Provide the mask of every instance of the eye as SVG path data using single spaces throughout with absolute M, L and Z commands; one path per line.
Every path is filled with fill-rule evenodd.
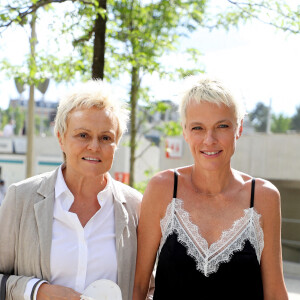
M 226 124 L 221 124 L 217 127 L 222 128 L 227 128 L 230 127 Z
M 113 139 L 109 136 L 104 136 L 103 135 L 102 140 L 106 141 L 110 141 Z
M 192 127 L 192 130 L 200 130 L 204 129 L 200 126 L 196 126 Z
M 79 136 L 81 138 L 86 138 L 87 136 L 87 134 L 85 133 L 80 133 Z

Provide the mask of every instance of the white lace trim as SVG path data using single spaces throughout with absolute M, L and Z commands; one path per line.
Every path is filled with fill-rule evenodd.
M 234 222 L 231 228 L 228 230 L 223 231 L 220 239 L 212 244 L 208 248 L 208 243 L 201 235 L 198 230 L 198 227 L 190 221 L 189 213 L 184 210 L 183 205 L 183 201 L 174 197 L 168 206 L 164 217 L 160 222 L 162 234 L 159 250 L 160 252 L 168 236 L 174 232 L 177 234 L 177 238 L 180 243 L 186 247 L 188 255 L 194 259 L 196 263 L 196 268 L 200 271 L 207 277 L 218 270 L 220 264 L 229 261 L 235 252 L 242 250 L 247 239 L 254 247 L 258 261 L 259 263 L 264 245 L 264 238 L 263 231 L 260 224 L 260 219 L 261 215 L 256 212 L 253 208 L 244 209 L 244 216 Z

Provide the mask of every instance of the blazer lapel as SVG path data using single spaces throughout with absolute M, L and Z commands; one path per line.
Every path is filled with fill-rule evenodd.
M 40 187 L 37 191 L 38 195 L 45 197 L 34 205 L 35 214 L 37 225 L 40 245 L 41 257 L 41 262 L 42 266 L 41 269 L 43 277 L 50 282 L 51 277 L 50 262 L 50 255 L 52 239 L 53 212 L 55 197 L 55 186 L 57 174 L 58 169 L 49 176 L 51 177 L 46 177 L 41 183 Z
M 119 191 L 113 179 L 112 179 L 112 188 L 114 199 L 115 219 L 116 241 L 117 258 L 118 268 L 118 283 L 121 287 L 125 279 L 123 275 L 124 271 L 124 264 L 128 255 L 126 255 L 126 249 L 124 246 L 124 238 L 127 238 L 125 233 L 129 234 L 128 225 L 129 218 L 127 210 L 125 208 L 126 201 L 123 195 Z

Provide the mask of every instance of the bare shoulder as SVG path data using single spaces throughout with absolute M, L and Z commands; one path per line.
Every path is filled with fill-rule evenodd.
M 280 194 L 276 186 L 267 180 L 259 178 L 256 178 L 255 183 L 255 206 L 258 211 L 264 216 L 265 215 L 280 214 Z
M 148 196 L 149 194 L 152 196 L 159 196 L 159 198 L 164 197 L 168 197 L 169 195 L 172 199 L 172 193 L 174 182 L 174 171 L 172 170 L 166 170 L 158 173 L 152 177 L 147 186 L 144 196 Z
M 255 178 L 255 202 L 257 205 L 257 202 L 262 202 L 262 205 L 267 205 L 278 204 L 278 201 L 280 201 L 280 194 L 276 186 L 269 181 L 261 178 Z M 242 172 L 234 170 L 235 174 L 240 177 L 243 184 L 251 185 L 251 182 L 253 178 L 252 176 Z
M 276 186 L 269 181 L 261 178 L 255 178 L 254 202 L 255 209 L 263 214 L 273 210 L 277 210 L 280 209 L 280 194 Z M 247 191 L 251 188 L 251 184 L 253 177 L 245 173 L 238 171 L 234 170 L 234 172 L 237 176 L 236 177 L 241 179 L 242 184 L 246 187 Z
M 154 188 L 162 188 L 167 186 L 171 184 L 172 185 L 174 181 L 174 170 L 172 170 L 168 169 L 170 170 L 165 170 L 158 173 L 153 176 L 149 182 L 147 188 L 149 187 Z
M 174 170 L 166 170 L 158 173 L 152 177 L 148 184 L 143 197 L 142 206 L 149 206 L 154 207 L 158 210 L 160 215 L 164 215 L 167 205 L 171 202 L 173 193 L 174 179 Z
M 271 203 L 277 204 L 280 200 L 280 194 L 276 186 L 269 181 L 264 179 L 258 178 L 255 180 L 256 184 L 256 193 L 259 198 L 263 198 L 260 201 L 264 202 L 266 204 L 273 204 Z

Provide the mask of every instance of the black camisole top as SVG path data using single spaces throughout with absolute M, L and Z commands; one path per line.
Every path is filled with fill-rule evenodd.
M 263 233 L 259 220 L 260 216 L 254 209 L 254 201 L 255 179 L 252 180 L 250 208 L 244 210 L 244 216 L 236 221 L 229 230 L 224 231 L 220 239 L 208 247 L 206 240 L 200 234 L 197 226 L 190 221 L 188 213 L 183 209 L 183 201 L 177 198 L 177 189 L 178 175 L 175 169 L 174 176 L 174 187 L 173 198 L 166 211 L 166 215 L 161 221 L 162 236 L 158 256 L 155 284 L 154 300 L 188 300 L 192 299 L 211 300 L 263 300 L 263 289 L 260 265 L 260 258 L 264 246 Z

